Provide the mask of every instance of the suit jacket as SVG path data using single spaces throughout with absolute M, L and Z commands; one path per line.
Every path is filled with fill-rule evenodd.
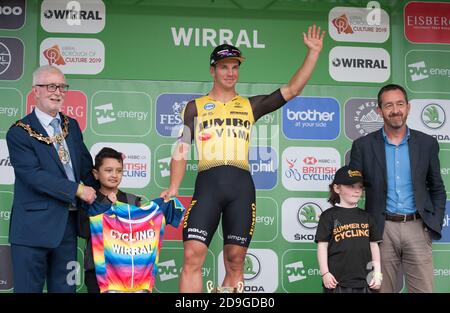
M 408 139 L 409 151 L 413 189 L 417 210 L 427 228 L 431 231 L 431 235 L 433 239 L 440 239 L 446 202 L 446 193 L 440 172 L 440 162 L 438 157 L 439 147 L 437 140 L 429 135 L 410 129 L 410 138 Z M 371 185 L 365 188 L 366 193 L 365 206 L 366 210 L 374 217 L 380 230 L 384 230 L 385 215 L 387 196 L 387 173 L 385 148 L 385 144 L 381 128 L 380 130 L 369 134 L 354 141 L 352 147 L 350 161 L 350 167 L 361 170 L 364 177 Z
M 59 245 L 63 237 L 69 213 L 68 209 L 70 204 L 76 197 L 76 193 L 80 180 L 91 187 L 95 181 L 92 172 L 92 159 L 83 141 L 82 133 L 76 120 L 69 118 L 69 132 L 65 140 L 69 150 L 73 169 L 76 182 L 69 181 L 53 144 L 49 145 L 30 136 L 26 130 L 18 126 L 12 126 L 6 136 L 11 161 L 15 174 L 14 197 L 10 223 L 9 242 L 13 244 L 49 248 L 54 248 Z M 45 136 L 49 136 L 33 111 L 21 120 L 24 124 L 29 124 L 31 128 Z

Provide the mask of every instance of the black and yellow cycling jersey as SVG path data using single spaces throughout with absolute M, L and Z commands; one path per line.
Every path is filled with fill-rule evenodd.
M 251 133 L 251 128 L 254 123 L 253 112 L 249 100 L 246 98 L 239 96 L 234 97 L 231 101 L 224 103 L 217 101 L 208 96 L 204 96 L 195 100 L 197 111 L 197 118 L 195 124 L 195 141 L 199 158 L 199 162 L 198 167 L 200 171 L 223 165 L 229 165 L 248 170 L 249 166 L 248 161 L 248 151 Z
M 248 154 L 251 137 L 251 130 L 253 125 L 260 117 L 277 109 L 286 103 L 279 89 L 269 95 L 264 95 L 247 98 L 237 95 L 232 99 L 225 103 L 216 100 L 208 95 L 195 99 L 187 104 L 183 114 L 185 127 L 186 127 L 181 140 L 188 143 L 195 140 L 199 161 L 198 168 L 200 172 L 218 166 L 234 166 L 245 170 L 249 170 Z
M 199 172 L 196 180 L 194 193 L 191 204 L 186 213 L 183 228 L 183 241 L 194 240 L 199 241 L 208 246 L 217 228 L 221 217 L 224 239 L 224 244 L 231 244 L 248 247 L 253 235 L 256 216 L 255 187 L 249 170 L 248 159 L 248 152 L 251 133 L 251 127 L 260 117 L 281 107 L 286 102 L 279 89 L 269 95 L 263 95 L 247 98 L 237 96 L 227 103 L 223 103 L 206 96 L 190 101 L 186 106 L 183 114 L 185 127 L 180 140 L 186 143 L 191 143 L 195 138 L 199 159 Z

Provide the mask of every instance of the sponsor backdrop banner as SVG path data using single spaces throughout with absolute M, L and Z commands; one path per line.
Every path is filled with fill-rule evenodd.
M 208 92 L 212 86 L 208 64 L 210 51 L 223 41 L 238 46 L 247 60 L 242 64 L 238 92 L 245 96 L 269 93 L 286 83 L 306 54 L 302 33 L 314 22 L 327 32 L 324 48 L 310 83 L 299 97 L 292 100 L 281 109 L 262 118 L 253 129 L 250 147 L 250 169 L 257 191 L 257 213 L 254 237 L 245 260 L 245 292 L 322 292 L 314 238 L 320 214 L 328 208 L 327 191 L 337 169 L 347 161 L 352 141 L 380 128 L 384 122 L 377 112 L 376 96 L 380 87 L 389 82 L 399 83 L 407 88 L 412 106 L 408 122 L 409 126 L 436 137 L 440 144 L 441 171 L 448 191 L 450 187 L 450 67 L 450 1 L 360 1 L 355 4 L 332 1 L 291 1 L 192 1 L 174 0 L 169 3 L 149 1 L 113 1 L 91 0 L 2 0 L 0 7 L 0 292 L 12 292 L 13 284 L 8 234 L 15 179 L 5 139 L 6 133 L 12 123 L 33 110 L 35 102 L 30 91 L 32 71 L 39 65 L 50 64 L 57 66 L 66 74 L 70 86 L 62 112 L 78 120 L 86 143 L 93 156 L 105 145 L 125 153 L 124 174 L 121 189 L 152 199 L 168 186 L 170 157 L 182 123 L 180 115 L 188 101 Z M 183 257 L 181 229 L 168 226 L 160 257 L 155 292 L 177 292 Z M 447 204 L 442 240 L 433 243 L 435 292 L 450 292 L 450 250 L 449 209 Z M 224 277 L 222 235 L 220 226 L 212 241 L 202 273 L 205 282 L 211 279 L 217 286 Z M 180 189 L 180 199 L 187 208 L 192 197 L 197 169 L 197 154 L 194 146 L 190 153 L 186 174 Z M 79 241 L 79 261 L 83 259 L 84 241 Z M 85 293 L 82 276 L 77 290 Z

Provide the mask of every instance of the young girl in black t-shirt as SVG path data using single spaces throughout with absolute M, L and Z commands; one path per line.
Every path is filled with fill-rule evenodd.
M 324 292 L 339 293 L 366 293 L 373 289 L 379 289 L 382 278 L 378 242 L 382 241 L 382 236 L 376 231 L 374 222 L 367 212 L 357 207 L 358 202 L 361 197 L 364 187 L 363 177 L 359 171 L 344 166 L 337 171 L 330 187 L 330 196 L 328 200 L 333 206 L 321 214 L 315 240 L 318 244 L 318 259 L 323 282 Z

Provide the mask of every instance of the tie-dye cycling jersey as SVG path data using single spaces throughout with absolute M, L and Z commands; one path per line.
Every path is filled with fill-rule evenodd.
M 148 204 L 139 207 L 125 203 L 117 202 L 104 212 L 97 212 L 101 208 L 91 206 L 89 210 L 92 241 L 95 268 L 99 287 L 101 292 L 131 292 L 146 291 L 151 292 L 155 282 L 159 253 L 162 243 L 165 225 L 169 224 L 175 227 L 179 225 L 185 209 L 178 199 L 174 198 L 165 203 L 161 197 L 153 200 Z

